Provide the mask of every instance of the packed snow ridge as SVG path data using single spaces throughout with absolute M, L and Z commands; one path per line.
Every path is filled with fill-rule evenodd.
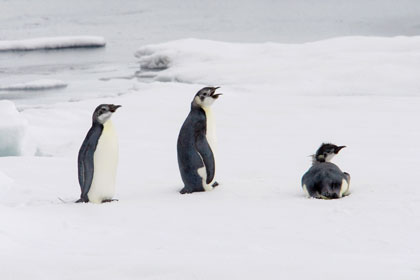
M 13 102 L 6 100 L 1 100 L 0 103 L 0 156 L 18 156 L 26 154 L 28 151 L 28 143 L 26 137 L 27 136 L 28 124 L 27 120 L 18 112 Z
M 0 91 L 6 91 L 35 90 L 46 90 L 53 89 L 64 88 L 68 86 L 68 84 L 60 80 L 44 79 L 40 80 L 37 80 L 24 83 L 12 84 L 13 85 L 4 86 L 0 86 Z
M 162 49 L 158 52 L 152 47 L 146 47 L 139 50 L 135 53 L 135 57 L 139 58 L 139 62 L 140 64 L 141 70 L 162 70 L 166 69 L 170 67 L 171 57 L 175 55 L 171 50 L 162 50 Z
M 49 37 L 20 40 L 0 41 L 0 51 L 21 51 L 40 50 L 71 48 L 80 48 L 103 47 L 106 45 L 105 39 L 103 37 L 95 36 L 62 36 L 58 37 Z
M 9 178 L 7 175 L 2 172 L 0 172 L 0 194 L 2 194 L 9 189 L 13 182 L 13 179 Z
M 343 37 L 302 44 L 282 44 L 278 43 L 248 44 L 232 43 L 193 39 L 178 40 L 160 44 L 144 46 L 135 53 L 143 73 L 153 72 L 154 81 L 174 81 L 210 85 L 232 85 L 239 84 L 255 89 L 293 95 L 384 95 L 413 96 L 420 95 L 418 79 L 418 65 L 420 65 L 420 36 L 387 38 L 377 37 Z

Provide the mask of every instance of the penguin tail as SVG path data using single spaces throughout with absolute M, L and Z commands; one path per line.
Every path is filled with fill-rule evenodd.
M 321 198 L 328 199 L 335 199 L 340 198 L 340 193 L 339 195 L 340 190 L 340 186 L 333 183 L 327 183 L 329 184 L 325 184 L 320 194 Z
M 335 199 L 339 198 L 339 195 L 336 193 L 325 192 L 321 194 L 320 198 L 327 199 Z

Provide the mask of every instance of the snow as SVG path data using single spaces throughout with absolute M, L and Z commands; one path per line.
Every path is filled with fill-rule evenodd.
M 7 176 L 7 175 L 2 172 L 0 172 L 0 195 L 7 195 L 7 192 L 10 188 L 13 182 L 13 180 Z
M 153 83 L 139 86 L 139 92 L 116 98 L 98 99 L 24 111 L 26 116 L 46 114 L 36 122 L 53 138 L 64 133 L 63 138 L 55 139 L 54 145 L 67 147 L 59 155 L 48 158 L 0 158 L 0 168 L 17 181 L 7 196 L 0 198 L 3 220 L 7 221 L 3 229 L 3 271 L 13 279 L 56 277 L 62 279 L 87 278 L 99 275 L 104 278 L 145 279 L 203 279 L 232 277 L 239 275 L 246 279 L 287 277 L 292 280 L 310 276 L 315 279 L 351 279 L 372 276 L 388 279 L 416 279 L 418 275 L 418 207 L 419 190 L 411 182 L 415 182 L 418 166 L 418 147 L 419 133 L 413 129 L 420 103 L 418 98 L 380 97 L 283 97 L 268 95 L 269 102 L 259 94 L 226 87 L 214 106 L 219 142 L 217 180 L 222 184 L 213 192 L 181 196 L 176 192 L 183 186 L 177 170 L 175 146 L 178 131 L 189 110 L 189 103 L 199 86 L 174 83 Z M 102 205 L 62 204 L 56 197 L 74 201 L 78 195 L 76 160 L 77 151 L 90 124 L 90 114 L 98 103 L 124 104 L 113 118 L 120 140 L 121 153 L 117 189 L 118 202 Z M 323 140 L 349 146 L 333 160 L 353 176 L 350 196 L 336 201 L 322 201 L 305 198 L 299 185 L 300 177 L 310 165 L 309 154 L 313 153 Z M 329 125 L 324 127 L 307 125 L 321 122 L 332 115 Z M 404 149 L 385 149 L 405 142 Z M 394 171 L 394 165 L 405 167 Z M 19 269 L 23 263 L 27 270 Z
M 420 190 L 417 186 L 420 157 L 419 106 L 419 36 L 376 37 L 419 34 L 417 23 L 420 5 L 415 1 L 337 1 L 249 1 L 124 1 L 72 1 L 42 0 L 42 5 L 29 4 L 25 1 L 2 1 L 2 40 L 55 36 L 59 34 L 103 34 L 107 39 L 107 48 L 38 52 L 0 52 L 0 85 L 6 86 L 44 79 L 65 81 L 69 85 L 64 89 L 21 91 L 5 90 L 0 93 L 0 136 L 18 135 L 1 131 L 9 126 L 14 132 L 20 123 L 23 133 L 10 142 L 16 146 L 19 142 L 33 145 L 31 150 L 0 158 L 0 269 L 3 279 L 212 279 L 419 279 Z M 183 187 L 176 160 L 176 140 L 195 93 L 204 86 L 220 86 L 221 96 L 213 105 L 218 142 L 216 179 L 221 185 L 213 191 L 182 196 L 177 192 Z M 73 203 L 80 195 L 77 179 L 77 152 L 91 124 L 92 111 L 101 103 L 122 104 L 112 119 L 119 137 L 120 149 L 116 202 L 98 205 Z M 351 174 L 350 196 L 332 201 L 306 199 L 300 185 L 301 177 L 311 164 L 310 157 L 323 141 L 348 146 L 332 161 Z
M 137 83 L 136 89 L 119 96 L 50 105 L 25 109 L 22 114 L 30 120 L 37 139 L 41 139 L 40 153 L 51 157 L 1 158 L 0 166 L 15 182 L 8 195 L 0 198 L 3 219 L 9 221 L 3 229 L 4 241 L 2 256 L 6 275 L 19 279 L 43 279 L 47 277 L 68 279 L 93 277 L 135 279 L 208 279 L 233 277 L 275 279 L 281 278 L 350 279 L 369 277 L 415 279 L 419 276 L 419 190 L 415 185 L 420 156 L 418 145 L 420 134 L 416 129 L 420 99 L 416 96 L 362 95 L 298 95 L 256 90 L 243 79 L 249 70 L 240 67 L 231 75 L 237 75 L 238 82 L 222 86 L 220 92 L 225 93 L 213 104 L 218 138 L 218 156 L 216 178 L 221 184 L 215 191 L 181 196 L 178 192 L 182 187 L 176 160 L 176 139 L 193 97 L 204 84 L 167 82 Z M 124 106 L 112 117 L 120 139 L 120 160 L 117 187 L 118 202 L 101 205 L 62 203 L 56 197 L 72 202 L 78 198 L 77 169 L 77 152 L 90 125 L 92 111 L 100 103 L 116 103 Z M 307 199 L 300 186 L 300 179 L 311 163 L 310 156 L 324 140 L 349 147 L 333 160 L 352 176 L 351 195 L 340 200 L 330 201 Z M 403 50 L 399 53 L 405 62 L 412 52 Z M 203 72 L 203 64 L 197 62 L 194 67 L 196 72 Z M 387 41 L 392 45 L 399 37 Z M 18 269 L 24 263 L 27 270 Z M 211 49 L 215 41 L 204 49 Z M 266 59 L 274 59 L 271 52 Z M 20 175 L 25 165 L 25 176 Z M 356 51 L 347 54 L 358 56 Z M 312 90 L 319 92 L 319 85 Z M 279 85 L 273 80 L 273 88 Z M 360 45 L 355 38 L 353 44 Z
M 20 40 L 6 40 L 0 41 L 0 51 L 20 51 L 43 50 L 55 49 L 72 48 L 85 48 L 100 47 L 104 47 L 106 43 L 104 37 L 94 36 L 61 36 L 59 37 L 54 37 L 36 38 Z
M 0 100 L 0 156 L 12 156 L 21 155 L 27 153 L 32 145 L 28 144 L 29 139 L 27 139 L 28 123 L 26 119 L 18 112 L 13 102 L 6 100 Z
M 13 91 L 32 90 L 41 90 L 54 89 L 63 88 L 67 87 L 68 84 L 60 80 L 56 80 L 44 79 L 43 80 L 39 80 L 22 83 L 5 86 L 0 86 L 0 91 Z
M 420 37 L 377 38 L 373 37 L 343 37 L 338 38 L 302 44 L 281 44 L 275 43 L 253 44 L 236 44 L 193 39 L 186 39 L 161 44 L 144 46 L 137 51 L 135 55 L 138 59 L 143 75 L 152 70 L 149 74 L 156 81 L 177 81 L 187 83 L 235 85 L 239 83 L 243 86 L 254 90 L 275 91 L 280 95 L 382 95 L 403 96 L 420 95 L 420 86 L 417 69 L 420 62 Z M 202 67 L 195 67 L 198 62 Z M 158 72 L 154 70 L 165 70 Z

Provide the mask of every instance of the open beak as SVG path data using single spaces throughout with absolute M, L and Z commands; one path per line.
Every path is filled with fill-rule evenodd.
M 123 106 L 119 105 L 110 104 L 109 107 L 110 112 L 114 113 L 118 108 L 122 107 Z
M 216 99 L 221 95 L 223 94 L 221 93 L 215 94 L 215 91 L 219 88 L 221 87 L 213 87 L 213 89 L 210 96 L 215 99 Z
M 347 146 L 340 146 L 336 147 L 334 151 L 336 155 L 337 153 L 338 155 L 338 152 L 342 149 L 346 147 Z

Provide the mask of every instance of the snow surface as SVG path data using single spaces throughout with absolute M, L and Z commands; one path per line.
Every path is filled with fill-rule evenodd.
M 30 143 L 29 145 L 27 137 L 28 123 L 26 119 L 18 112 L 13 102 L 6 100 L 0 100 L 0 156 L 9 156 L 22 155 L 29 151 L 30 147 L 34 147 Z
M 275 43 L 253 44 L 236 44 L 193 39 L 180 40 L 162 44 L 145 46 L 138 50 L 135 55 L 139 60 L 143 76 L 147 74 L 156 81 L 173 81 L 214 85 L 240 85 L 254 90 L 275 92 L 282 95 L 382 95 L 403 96 L 420 95 L 420 82 L 418 72 L 420 61 L 420 37 L 397 37 L 392 39 L 375 37 L 343 37 L 302 44 L 281 44 Z
M 3 86 L 0 85 L 0 91 L 13 91 L 32 90 L 43 90 L 54 89 L 63 88 L 67 87 L 68 84 L 62 81 L 58 80 L 43 79 L 43 80 L 30 81 L 30 82 L 16 84 Z
M 107 48 L 76 48 L 63 51 L 0 52 L 0 85 L 5 86 L 46 79 L 66 81 L 67 88 L 23 91 L 2 90 L 0 98 L 12 100 L 20 111 L 5 118 L 27 121 L 25 141 L 32 148 L 19 157 L 0 157 L 0 278 L 8 280 L 41 279 L 317 279 L 420 279 L 420 197 L 417 185 L 420 158 L 419 107 L 419 37 L 391 37 L 398 35 L 420 35 L 420 2 L 416 0 L 358 0 L 214 1 L 128 0 L 124 1 L 82 0 L 41 0 L 31 3 L 26 0 L 0 0 L 1 41 L 62 35 L 97 34 L 106 37 Z M 176 138 L 194 95 L 202 86 L 217 85 L 224 94 L 213 104 L 219 138 L 216 179 L 222 184 L 213 192 L 181 196 L 177 192 L 182 186 L 176 159 Z M 98 205 L 70 203 L 79 197 L 77 177 L 77 152 L 90 126 L 92 110 L 100 103 L 123 104 L 113 118 L 120 139 L 120 159 L 116 203 Z M 310 165 L 310 157 L 324 140 L 349 147 L 333 160 L 352 176 L 351 195 L 340 200 L 322 201 L 305 198 L 299 180 Z
M 35 38 L 22 40 L 18 40 L 0 41 L 0 51 L 22 51 L 41 50 L 71 48 L 79 48 L 100 47 L 104 47 L 106 43 L 104 37 L 92 36 L 62 36 L 56 37 Z
M 420 86 L 412 77 L 419 72 L 419 37 L 375 38 L 350 37 L 305 44 L 239 44 L 197 40 L 183 40 L 142 47 L 137 55 L 143 68 L 137 75 L 151 74 L 147 84 L 142 77 L 119 81 L 127 89 L 106 98 L 100 90 L 93 91 L 96 97 L 70 102 L 56 102 L 33 106 L 28 103 L 21 105 L 21 115 L 29 121 L 32 142 L 36 143 L 39 157 L 0 157 L 0 170 L 13 179 L 14 183 L 0 199 L 0 247 L 2 279 L 265 279 L 419 279 L 420 275 L 420 190 L 417 185 L 420 162 L 420 133 L 418 127 L 420 100 Z M 222 184 L 212 192 L 181 195 L 177 192 L 183 187 L 176 160 L 176 140 L 195 93 L 205 85 L 222 86 L 220 92 L 225 93 L 213 104 L 218 138 L 218 153 L 216 179 Z M 121 201 L 100 205 L 70 203 L 79 197 L 77 178 L 77 152 L 91 124 L 91 113 L 101 103 L 123 104 L 113 118 L 119 136 L 120 158 L 116 197 Z M 300 185 L 300 178 L 311 165 L 311 155 L 324 140 L 349 147 L 333 160 L 352 176 L 351 195 L 339 200 L 306 199 Z M 167 63 L 151 63 L 160 57 L 165 57 Z M 57 197 L 70 202 L 63 204 Z M 67 91 L 77 94 L 70 86 Z
M 0 172 L 0 195 L 7 195 L 6 193 L 9 189 L 13 182 L 13 180 L 7 176 L 7 175 L 2 172 Z

